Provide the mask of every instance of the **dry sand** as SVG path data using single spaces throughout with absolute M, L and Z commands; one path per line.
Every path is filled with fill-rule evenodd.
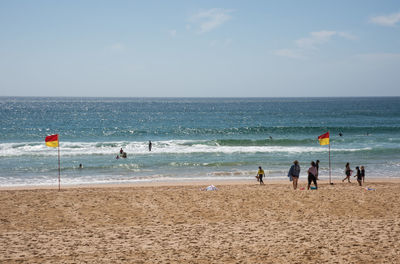
M 236 183 L 214 183 L 220 190 L 208 192 L 198 190 L 208 184 L 192 184 L 176 185 L 67 188 L 60 191 L 53 189 L 0 190 L 0 263 L 326 263 L 400 263 L 400 181 L 382 181 L 368 182 L 367 186 L 376 188 L 376 191 L 367 191 L 353 183 L 337 183 L 332 186 L 322 182 L 319 191 L 292 190 L 289 182 L 270 184 L 259 186 L 256 182 Z

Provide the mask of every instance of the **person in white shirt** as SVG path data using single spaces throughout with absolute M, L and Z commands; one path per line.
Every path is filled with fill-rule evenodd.
M 311 166 L 308 170 L 308 183 L 307 190 L 311 189 L 310 188 L 311 182 L 314 182 L 315 187 L 318 188 L 317 183 L 316 177 L 317 173 L 317 170 L 316 165 L 314 161 L 311 162 Z

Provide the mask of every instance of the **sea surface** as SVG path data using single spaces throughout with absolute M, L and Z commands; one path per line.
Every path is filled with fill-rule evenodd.
M 59 134 L 61 165 L 61 185 L 79 184 L 151 182 L 226 179 L 254 179 L 258 166 L 263 166 L 268 178 L 287 179 L 288 170 L 294 160 L 299 160 L 302 169 L 300 177 L 304 179 L 311 160 L 320 160 L 320 178 L 327 179 L 329 174 L 329 146 L 320 146 L 316 137 L 329 131 L 331 136 L 330 154 L 333 179 L 341 179 L 344 175 L 345 162 L 350 162 L 352 169 L 363 164 L 366 169 L 366 177 L 400 177 L 400 97 L 326 98 L 51 98 L 29 97 L 0 97 L 0 186 L 58 185 L 58 149 L 47 147 L 44 142 L 46 135 Z M 116 159 L 121 147 L 127 154 L 127 158 Z M 148 148 L 149 140 L 153 141 L 152 152 Z

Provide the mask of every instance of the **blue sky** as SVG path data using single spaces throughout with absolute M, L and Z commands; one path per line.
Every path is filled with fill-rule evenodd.
M 2 0 L 0 4 L 0 96 L 102 96 L 131 97 L 291 97 L 314 96 L 400 96 L 400 1 L 180 1 L 11 1 Z

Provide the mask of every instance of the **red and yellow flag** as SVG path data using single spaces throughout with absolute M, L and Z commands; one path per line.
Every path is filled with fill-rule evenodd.
M 57 147 L 59 146 L 58 135 L 59 134 L 54 134 L 56 135 L 51 135 L 46 137 L 45 140 L 45 144 L 49 147 Z
M 320 145 L 327 145 L 331 144 L 329 142 L 329 132 L 326 133 L 321 135 L 318 138 Z

